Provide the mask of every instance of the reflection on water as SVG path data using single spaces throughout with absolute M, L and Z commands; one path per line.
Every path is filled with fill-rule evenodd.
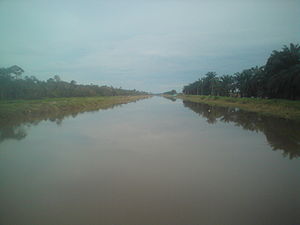
M 0 225 L 27 225 L 186 225 L 267 225 L 300 224 L 299 210 L 300 168 L 299 159 L 290 160 L 272 151 L 266 142 L 262 132 L 252 132 L 233 125 L 245 126 L 247 130 L 266 131 L 267 121 L 260 117 L 253 122 L 247 122 L 236 109 L 224 115 L 214 108 L 185 103 L 205 117 L 200 117 L 187 108 L 178 100 L 174 102 L 161 97 L 154 97 L 118 108 L 91 113 L 84 113 L 74 119 L 61 116 L 53 116 L 42 122 L 29 123 L 21 126 L 17 124 L 1 128 L 1 139 L 6 141 L 0 142 Z M 212 123 L 221 120 L 242 122 L 207 124 L 206 119 Z
M 0 142 L 1 142 L 6 139 L 11 139 L 20 140 L 26 137 L 26 134 L 27 136 L 25 129 L 27 129 L 23 126 L 14 126 L 10 127 L 1 127 L 0 130 Z
M 212 106 L 205 104 L 186 101 L 183 101 L 184 106 L 192 110 L 201 116 L 207 118 L 207 123 L 212 124 L 216 123 L 217 121 L 221 121 L 227 123 L 231 122 L 238 126 L 242 127 L 243 129 L 253 131 L 260 132 L 264 133 L 269 144 L 273 150 L 283 150 L 283 155 L 289 157 L 290 159 L 300 157 L 300 124 L 294 121 L 265 116 L 252 112 L 248 112 L 235 108 L 222 107 L 216 106 Z
M 64 119 L 71 117 L 75 118 L 78 115 L 87 111 L 92 112 L 96 112 L 100 110 L 113 109 L 113 108 L 122 106 L 124 104 L 128 104 L 129 103 L 114 104 L 109 106 L 105 106 L 100 108 L 91 109 L 87 110 L 83 109 L 67 109 L 63 111 L 49 112 L 46 111 L 39 114 L 29 115 L 25 115 L 21 117 L 14 118 L 10 120 L 0 120 L 0 143 L 5 140 L 8 139 L 21 140 L 27 136 L 26 130 L 33 125 L 36 126 L 42 121 L 48 121 L 56 123 L 57 125 L 61 125 Z M 139 101 L 137 100 L 132 102 Z
M 176 98 L 171 96 L 163 96 L 164 98 L 170 100 L 174 102 L 176 101 Z

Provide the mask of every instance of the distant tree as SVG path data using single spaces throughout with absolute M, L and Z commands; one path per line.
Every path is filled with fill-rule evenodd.
M 261 83 L 260 85 L 261 68 L 255 67 L 253 67 L 253 68 L 245 70 L 244 70 L 240 73 L 235 73 L 234 77 L 235 81 L 236 88 L 238 89 L 241 96 L 242 97 L 257 97 L 258 95 L 258 90 L 260 89 Z
M 265 78 L 266 88 L 265 86 L 266 91 L 266 95 L 273 98 L 277 97 L 278 98 L 282 98 L 293 99 L 300 98 L 300 47 L 297 43 L 296 45 L 291 43 L 289 47 L 285 46 L 283 48 L 281 51 L 273 51 L 270 57 L 269 57 L 265 66 L 265 72 L 266 76 Z
M 61 79 L 59 75 L 55 75 L 53 78 L 55 82 L 61 82 Z
M 209 95 L 217 95 L 218 80 L 217 75 L 215 72 L 208 72 L 206 75 L 205 79 L 208 87 L 207 92 L 208 90 Z
M 0 99 L 30 99 L 50 97 L 66 97 L 79 96 L 83 97 L 88 96 L 103 96 L 126 95 L 136 95 L 147 94 L 146 92 L 142 92 L 135 90 L 127 90 L 104 86 L 92 85 L 78 85 L 73 79 L 70 83 L 63 81 L 57 74 L 52 78 L 50 78 L 46 81 L 39 81 L 36 77 L 32 76 L 26 76 L 22 78 L 23 69 L 15 65 L 7 68 L 0 68 Z
M 273 98 L 296 99 L 300 99 L 300 45 L 291 43 L 290 46 L 284 46 L 281 51 L 273 51 L 267 61 L 266 65 L 259 67 L 258 66 L 246 69 L 233 75 L 224 75 L 219 78 L 215 72 L 208 72 L 205 76 L 190 84 L 183 87 L 183 94 L 200 95 L 215 95 L 228 96 L 234 94 L 238 94 L 242 97 L 262 97 Z
M 7 67 L 7 71 L 9 75 L 16 79 L 20 79 L 22 74 L 23 72 L 24 74 L 24 70 L 18 66 L 16 65 L 12 66 L 8 68 Z
M 234 80 L 233 76 L 229 75 L 224 75 L 220 77 L 220 90 L 219 94 L 222 96 L 229 96 L 232 92 L 233 94 L 234 88 L 235 90 L 234 84 Z
M 73 80 L 69 83 L 72 85 L 76 85 L 78 83 L 74 80 Z
M 168 95 L 173 95 L 177 94 L 176 90 L 173 89 L 173 90 L 166 92 L 162 93 Z

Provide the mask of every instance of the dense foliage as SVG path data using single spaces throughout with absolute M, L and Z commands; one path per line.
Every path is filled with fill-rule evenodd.
M 182 89 L 184 94 L 199 95 L 235 96 L 246 97 L 276 98 L 291 99 L 300 99 L 300 46 L 296 44 L 290 44 L 289 48 L 286 46 L 280 51 L 273 51 L 267 61 L 266 65 L 259 67 L 254 67 L 250 69 L 247 69 L 232 75 L 225 75 L 218 77 L 215 72 L 209 72 L 203 77 L 197 81 L 186 86 Z
M 139 95 L 147 93 L 134 90 L 125 90 L 120 88 L 116 88 L 105 86 L 100 86 L 91 84 L 89 85 L 76 84 L 74 80 L 70 82 L 62 81 L 58 75 L 56 75 L 46 81 L 42 81 L 33 76 L 27 77 L 29 76 L 22 77 L 23 69 L 15 65 L 8 68 L 0 68 L 0 99 L 32 99 L 54 97 L 75 97 L 98 96 L 105 96 L 128 95 Z
M 170 90 L 172 91 L 165 92 L 162 94 L 169 95 L 176 95 L 177 94 L 176 90 Z

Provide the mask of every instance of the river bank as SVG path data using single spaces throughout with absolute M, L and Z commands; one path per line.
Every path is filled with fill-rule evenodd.
M 248 111 L 255 112 L 271 116 L 274 116 L 286 119 L 297 120 L 295 121 L 300 121 L 300 101 L 296 101 L 279 99 L 269 99 L 247 98 L 224 97 L 220 96 L 207 96 L 185 95 L 178 95 L 177 98 L 187 101 L 203 103 L 211 105 L 230 107 L 236 107 Z
M 82 97 L 60 98 L 53 98 L 33 100 L 10 100 L 0 101 L 0 124 L 17 124 L 21 122 L 33 121 L 37 120 L 57 118 L 76 114 L 87 111 L 91 111 L 110 108 L 118 105 L 136 101 L 142 99 L 150 97 L 146 95 L 142 95 L 140 96 L 118 96 L 96 97 Z

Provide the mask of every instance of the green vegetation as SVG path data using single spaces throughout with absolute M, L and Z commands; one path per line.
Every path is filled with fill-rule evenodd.
M 89 84 L 91 85 L 84 85 L 78 84 L 73 80 L 69 82 L 62 81 L 58 75 L 45 81 L 39 80 L 33 76 L 29 77 L 28 76 L 22 77 L 24 70 L 17 66 L 12 66 L 8 68 L 0 68 L 0 126 L 15 125 L 24 122 L 28 122 L 37 121 L 45 119 L 55 120 L 64 118 L 66 116 L 70 115 L 74 116 L 81 112 L 88 111 L 110 108 L 116 105 L 130 102 L 149 97 L 146 92 L 142 92 L 134 90 L 123 90 L 125 89 Z
M 164 92 L 163 95 L 176 95 L 177 94 L 176 90 L 170 90 L 172 91 Z
M 123 104 L 139 100 L 150 96 L 144 96 L 140 95 L 138 96 L 121 96 L 99 97 L 84 97 L 62 98 L 53 98 L 38 100 L 4 100 L 0 101 L 0 126 L 10 124 L 18 124 L 24 122 L 35 121 L 45 119 L 53 119 L 62 118 L 69 115 L 75 115 L 82 112 L 110 108 L 120 104 Z
M 62 81 L 58 75 L 56 75 L 46 81 L 42 81 L 33 76 L 28 76 L 22 77 L 24 70 L 16 65 L 8 68 L 0 68 L 0 100 L 15 99 L 36 99 L 47 98 L 70 97 L 80 97 L 103 96 L 117 96 L 122 95 L 126 96 L 131 95 L 144 95 L 148 93 L 134 90 L 125 90 L 121 88 L 116 88 L 105 86 L 100 86 L 91 84 L 87 85 L 78 84 L 73 80 L 69 82 Z
M 177 96 L 184 100 L 194 102 L 205 103 L 211 105 L 222 106 L 237 107 L 244 110 L 278 117 L 282 118 L 295 120 L 300 121 L 300 101 L 296 101 L 280 99 L 269 99 L 247 98 L 226 97 L 222 96 L 210 96 L 182 95 Z
M 190 95 L 204 95 L 223 96 L 246 97 L 275 98 L 295 100 L 300 99 L 300 46 L 291 43 L 289 47 L 285 46 L 281 51 L 273 51 L 273 52 L 268 59 L 266 65 L 259 67 L 255 67 L 230 75 L 224 75 L 219 78 L 215 72 L 209 72 L 202 78 L 188 85 L 183 88 L 183 93 Z

